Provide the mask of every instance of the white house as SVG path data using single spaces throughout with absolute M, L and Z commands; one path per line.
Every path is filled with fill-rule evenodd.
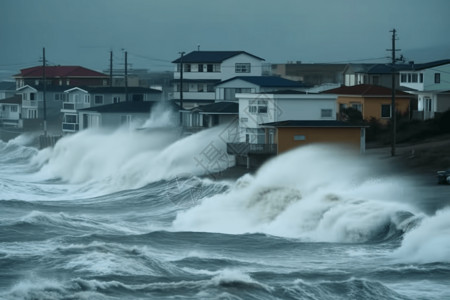
M 414 117 L 422 119 L 427 119 L 434 118 L 437 113 L 442 113 L 450 109 L 450 59 L 420 64 L 411 64 L 409 70 L 400 71 L 400 86 L 411 89 L 410 93 L 417 95 L 418 99 L 418 109 Z
M 336 95 L 318 94 L 307 94 L 303 92 L 296 92 L 290 91 L 286 92 L 280 91 L 281 92 L 255 94 L 245 93 L 236 95 L 239 100 L 239 142 L 244 142 L 254 144 L 272 144 L 274 141 L 274 131 L 270 131 L 267 137 L 264 128 L 261 124 L 275 122 L 290 120 L 336 120 Z
M 193 51 L 173 61 L 176 66 L 174 74 L 174 92 L 172 98 L 179 103 L 182 94 L 183 103 L 183 108 L 189 109 L 199 104 L 213 103 L 216 98 L 215 89 L 215 84 L 237 76 L 261 76 L 263 71 L 263 67 L 262 63 L 264 59 L 243 51 Z M 181 70 L 181 65 L 183 65 L 182 73 Z M 182 85 L 182 93 L 180 92 Z M 183 77 L 181 81 L 181 74 Z
M 140 87 L 128 87 L 126 90 L 125 87 L 105 87 L 85 88 L 75 87 L 65 91 L 66 95 L 61 111 L 63 114 L 62 127 L 63 133 L 69 133 L 78 131 L 81 128 L 78 110 L 89 108 L 124 102 L 137 102 L 160 101 L 162 92 L 159 90 Z M 128 96 L 128 101 L 125 100 Z M 92 121 L 93 125 L 96 122 Z M 91 117 L 94 119 L 97 117 Z
M 225 80 L 216 85 L 216 101 L 224 100 L 227 101 L 237 101 L 236 94 L 243 93 L 269 93 L 281 90 L 304 91 L 307 89 L 304 85 L 297 81 L 290 80 L 276 76 L 237 76 L 226 80 Z
M 4 82 L 0 82 L 0 99 L 4 99 L 12 97 L 16 94 L 16 86 L 14 82 L 2 81 Z
M 18 95 L 11 97 L 0 100 L 0 126 L 5 127 L 11 127 L 22 128 L 23 124 L 21 117 L 21 105 L 22 101 L 21 96 Z

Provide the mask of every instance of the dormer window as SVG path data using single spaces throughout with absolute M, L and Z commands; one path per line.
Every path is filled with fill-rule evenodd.
M 235 66 L 235 72 L 238 73 L 250 73 L 251 69 L 251 67 L 250 63 L 236 63 Z

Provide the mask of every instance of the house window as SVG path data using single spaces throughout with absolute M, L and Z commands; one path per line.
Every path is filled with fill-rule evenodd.
M 13 112 L 17 112 L 18 110 L 18 106 L 14 105 L 10 106 L 10 111 Z
M 258 106 L 258 113 L 267 113 L 268 109 L 267 110 L 267 106 Z
M 435 73 L 434 76 L 434 83 L 440 83 L 440 73 Z
M 120 101 L 120 96 L 113 96 L 113 103 L 119 103 Z
M 94 103 L 97 104 L 103 104 L 103 95 L 95 95 L 94 98 Z
M 412 75 L 412 82 L 417 83 L 418 81 L 418 75 L 419 74 L 415 73 L 413 74 Z
M 250 63 L 236 63 L 235 66 L 235 72 L 238 73 L 250 73 L 251 66 L 250 68 Z
M 65 118 L 65 123 L 70 123 L 74 124 L 78 123 L 77 120 L 77 115 L 69 114 L 64 116 Z
M 212 84 L 207 84 L 207 92 L 214 92 L 214 85 Z
M 183 64 L 183 71 L 186 72 L 191 72 L 191 64 Z
M 379 85 L 379 76 L 373 76 L 372 81 L 373 81 L 373 85 Z
M 198 64 L 198 72 L 203 72 L 203 64 Z
M 59 101 L 64 101 L 65 99 L 65 94 L 56 93 L 54 96 L 54 100 Z
M 404 74 L 401 74 L 400 78 L 400 82 L 404 83 L 405 82 L 407 81 L 407 75 L 403 73 Z
M 220 64 L 207 64 L 207 72 L 220 72 Z
M 332 109 L 321 109 L 321 117 L 323 118 L 327 118 L 332 117 Z
M 31 110 L 28 110 L 28 118 L 31 119 L 36 119 L 37 117 L 37 110 L 33 109 L 29 109 Z
M 362 104 L 360 103 L 351 103 L 351 107 L 354 109 L 360 111 L 358 112 L 362 112 Z
M 201 83 L 197 85 L 197 91 L 200 92 L 204 92 L 204 84 L 201 84 Z
M 89 104 L 90 102 L 90 95 L 84 95 L 84 102 L 85 104 Z
M 30 100 L 35 100 L 35 93 L 30 93 Z
M 381 107 L 381 117 L 384 118 L 390 118 L 391 116 L 391 105 L 389 104 L 382 104 Z
M 22 93 L 22 100 L 28 100 L 28 94 L 24 93 L 23 95 Z
M 66 85 L 70 85 L 70 80 L 68 78 L 66 81 Z
M 74 97 L 74 102 L 76 103 L 80 103 L 80 95 L 79 94 L 75 94 Z
M 420 73 L 419 76 L 419 82 L 422 83 L 423 83 L 423 73 Z
M 294 141 L 302 141 L 306 140 L 306 136 L 304 135 L 294 135 Z
M 410 72 L 408 75 L 408 82 L 409 84 L 412 80 L 412 75 Z
M 249 113 L 255 114 L 257 111 L 257 106 L 255 105 L 251 105 L 253 106 L 249 106 Z

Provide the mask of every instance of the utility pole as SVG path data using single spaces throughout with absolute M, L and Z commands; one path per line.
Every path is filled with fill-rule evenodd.
M 125 51 L 125 101 L 128 101 L 128 68 L 127 55 L 127 51 Z
M 394 29 L 389 32 L 392 32 L 392 49 L 387 49 L 387 51 L 391 51 L 392 59 L 391 65 L 392 75 L 392 84 L 391 107 L 391 156 L 395 156 L 396 154 L 396 101 L 395 97 L 396 91 L 396 87 L 395 76 L 396 72 L 395 68 L 395 64 L 397 60 L 395 56 L 396 55 L 396 51 L 400 51 L 400 49 L 396 49 L 395 46 L 395 42 L 397 38 L 396 35 L 396 29 Z
M 47 136 L 47 125 L 46 106 L 46 63 L 45 50 L 45 46 L 43 49 L 43 122 L 44 136 Z M 36 101 L 38 101 L 37 98 Z
M 183 52 L 179 52 L 180 56 L 180 126 L 182 126 L 182 119 L 183 101 L 183 57 L 185 53 L 185 52 L 181 51 Z
M 110 84 L 109 84 L 111 88 L 113 85 L 113 51 L 110 51 Z

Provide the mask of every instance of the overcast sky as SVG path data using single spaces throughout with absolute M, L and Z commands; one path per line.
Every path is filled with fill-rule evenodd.
M 0 77 L 16 73 L 22 68 L 38 65 L 44 46 L 49 65 L 79 65 L 99 71 L 109 68 L 109 50 L 114 52 L 114 68 L 123 68 L 124 59 L 123 48 L 128 52 L 128 61 L 132 68 L 144 68 L 152 70 L 172 70 L 171 61 L 177 58 L 180 51 L 191 52 L 199 46 L 201 50 L 243 50 L 263 58 L 269 63 L 283 63 L 289 61 L 315 62 L 389 62 L 387 49 L 391 48 L 391 29 L 396 28 L 398 35 L 397 46 L 406 59 L 421 62 L 450 58 L 450 0 L 442 0 L 277 0 L 82 0 L 0 0 Z

